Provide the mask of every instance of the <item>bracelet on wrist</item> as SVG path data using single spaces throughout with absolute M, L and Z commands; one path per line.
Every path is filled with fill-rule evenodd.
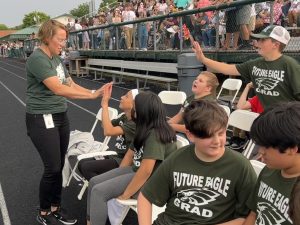
M 96 91 L 97 90 L 91 90 L 91 92 L 93 95 Z

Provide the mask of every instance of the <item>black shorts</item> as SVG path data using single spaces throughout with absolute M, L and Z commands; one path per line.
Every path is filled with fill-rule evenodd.
M 236 19 L 237 9 L 232 9 L 234 10 L 226 11 L 226 33 L 234 33 L 240 31 L 239 26 L 237 26 Z

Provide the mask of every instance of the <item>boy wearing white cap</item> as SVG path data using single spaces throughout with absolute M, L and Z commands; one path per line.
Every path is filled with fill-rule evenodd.
M 290 39 L 290 35 L 286 29 L 280 26 L 269 25 L 261 33 L 250 35 L 257 40 L 257 46 L 258 52 L 262 57 L 239 64 L 228 64 L 212 60 L 204 56 L 201 48 L 197 42 L 193 43 L 193 49 L 196 54 L 198 60 L 200 61 L 208 67 L 220 73 L 227 75 L 241 75 L 248 82 L 252 82 L 256 93 L 264 108 L 266 108 L 274 103 L 290 101 L 300 101 L 300 81 L 299 77 L 300 71 L 300 66 L 298 62 L 291 57 L 283 55 L 282 52 L 285 47 L 288 43 Z

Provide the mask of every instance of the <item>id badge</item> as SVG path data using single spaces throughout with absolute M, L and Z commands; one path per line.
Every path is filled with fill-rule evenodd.
M 54 123 L 53 119 L 52 114 L 43 114 L 43 116 L 46 128 L 48 129 L 56 127 L 54 125 Z

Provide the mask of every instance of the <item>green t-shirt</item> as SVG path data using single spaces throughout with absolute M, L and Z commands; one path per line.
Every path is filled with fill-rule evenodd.
M 49 114 L 65 112 L 67 109 L 67 105 L 65 97 L 59 96 L 55 94 L 44 85 L 43 81 L 48 78 L 53 76 L 57 76 L 62 84 L 66 83 L 66 79 L 69 75 L 66 69 L 59 56 L 54 56 L 50 59 L 41 49 L 37 48 L 31 55 L 28 59 L 26 64 L 27 80 L 26 103 L 26 112 L 33 114 Z
M 111 158 L 114 158 L 119 164 L 121 160 L 125 155 L 130 145 L 134 138 L 136 125 L 135 124 L 132 120 L 128 120 L 126 115 L 124 114 L 118 118 L 111 121 L 111 122 L 113 126 L 120 126 L 122 129 L 124 134 L 122 135 L 117 136 L 116 139 L 115 149 L 117 153 L 117 156 L 111 156 Z
M 196 100 L 195 95 L 192 95 L 190 96 L 186 99 L 182 105 L 182 113 L 186 107 L 194 100 Z M 213 101 L 217 99 L 212 95 L 207 95 L 205 96 L 204 96 L 200 98 L 197 99 L 200 99 L 205 100 L 209 100 Z
M 195 145 L 193 144 L 178 150 L 162 163 L 158 169 L 147 182 L 142 189 L 143 195 L 152 203 L 158 206 L 162 206 L 167 204 L 165 212 L 160 214 L 154 224 L 159 225 L 175 225 L 184 224 L 188 225 L 197 224 L 204 224 L 208 225 L 222 223 L 238 218 L 247 216 L 250 210 L 246 205 L 246 201 L 254 188 L 256 179 L 256 175 L 249 161 L 239 153 L 226 149 L 224 155 L 219 159 L 213 162 L 205 162 L 199 159 L 195 153 Z
M 149 135 L 145 142 L 144 146 L 137 150 L 132 143 L 130 147 L 134 152 L 134 156 L 132 169 L 136 172 L 140 166 L 142 160 L 145 159 L 154 159 L 156 160 L 155 169 L 160 165 L 162 161 L 166 159 L 170 154 L 176 151 L 177 147 L 175 142 L 165 144 L 161 143 L 154 130 L 152 130 Z
M 297 179 L 298 178 L 285 178 L 281 175 L 281 171 L 272 169 L 265 167 L 260 174 L 257 181 L 255 189 L 248 200 L 247 204 L 252 211 L 256 213 L 257 217 L 256 224 L 272 225 L 276 224 L 285 225 L 291 225 L 293 224 L 288 214 L 289 206 L 289 200 L 292 189 Z
M 258 97 L 264 108 L 266 108 L 271 105 L 279 102 L 294 101 L 300 101 L 300 81 L 299 77 L 300 71 L 300 64 L 293 58 L 288 56 L 282 55 L 279 59 L 272 61 L 267 61 L 262 58 L 261 57 L 235 66 L 239 73 L 249 82 L 253 82 L 256 94 Z

